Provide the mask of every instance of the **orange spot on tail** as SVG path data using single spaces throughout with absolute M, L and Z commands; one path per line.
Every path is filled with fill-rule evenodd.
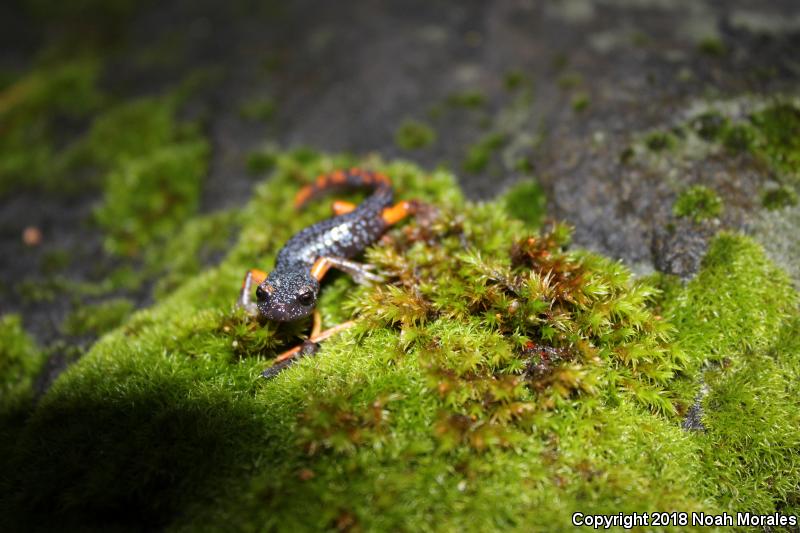
M 332 210 L 336 216 L 341 215 L 349 213 L 353 211 L 356 207 L 356 205 L 350 202 L 335 200 L 332 205 Z
M 295 196 L 294 203 L 294 207 L 298 208 L 305 204 L 311 196 L 314 190 L 313 186 L 306 186 L 299 190 Z

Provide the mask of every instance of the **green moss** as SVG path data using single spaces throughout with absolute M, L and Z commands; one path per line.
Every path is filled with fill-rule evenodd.
M 156 297 L 166 296 L 193 276 L 198 275 L 203 267 L 219 257 L 232 241 L 235 231 L 240 227 L 240 214 L 236 211 L 221 211 L 194 218 L 181 226 L 179 230 L 160 246 L 147 251 L 146 259 L 148 275 L 158 280 L 153 290 Z
M 790 103 L 777 103 L 753 115 L 750 120 L 764 138 L 757 144 L 757 152 L 761 154 L 782 174 L 790 175 L 800 179 L 800 108 Z
M 261 98 L 246 102 L 240 107 L 240 115 L 244 118 L 251 120 L 270 121 L 274 116 L 277 110 L 277 105 L 273 99 L 269 98 Z
M 32 387 L 33 381 L 40 371 L 44 360 L 44 356 L 24 330 L 19 315 L 3 315 L 0 319 L 0 410 L 4 418 L 9 410 L 17 408 L 21 402 L 29 399 L 32 395 Z
M 747 120 L 734 121 L 715 111 L 709 111 L 692 119 L 692 125 L 700 137 L 709 142 L 718 141 L 733 154 L 751 154 L 768 166 L 780 181 L 796 185 L 800 182 L 800 122 L 800 110 L 794 102 L 787 100 L 779 100 L 750 115 Z
M 486 96 L 481 92 L 477 90 L 468 90 L 450 94 L 446 99 L 447 104 L 453 107 L 459 107 L 472 109 L 483 108 L 486 104 Z
M 536 180 L 523 180 L 507 190 L 503 195 L 502 200 L 505 210 L 509 215 L 518 219 L 524 222 L 526 226 L 534 230 L 540 228 L 546 215 L 546 197 L 542 188 Z
M 485 136 L 476 143 L 470 146 L 463 164 L 464 171 L 475 173 L 481 172 L 486 169 L 493 153 L 504 145 L 507 140 L 504 134 L 497 132 L 493 132 Z
M 692 126 L 701 138 L 707 141 L 719 139 L 722 133 L 729 127 L 730 121 L 725 117 L 719 113 L 714 111 L 709 111 L 698 116 L 692 120 Z
M 183 222 L 196 211 L 202 180 L 206 172 L 208 148 L 204 141 L 196 141 L 166 147 L 155 151 L 146 157 L 130 160 L 109 175 L 102 205 L 94 211 L 98 223 L 107 230 L 106 247 L 112 254 L 134 255 L 152 241 L 167 237 Z
M 797 205 L 798 201 L 798 196 L 795 190 L 789 186 L 785 185 L 781 185 L 777 187 L 765 190 L 762 194 L 762 205 L 766 208 L 772 210 L 776 210 L 791 206 Z
M 583 77 L 580 73 L 574 72 L 568 72 L 563 74 L 558 78 L 557 83 L 559 87 L 563 90 L 568 90 L 576 88 L 583 84 Z
M 584 93 L 580 93 L 573 96 L 571 103 L 572 108 L 575 112 L 579 112 L 583 111 L 589 107 L 590 101 L 589 96 Z
M 247 157 L 246 165 L 249 173 L 255 175 L 262 175 L 274 168 L 276 161 L 276 156 L 272 151 L 262 150 L 258 150 L 250 153 Z
M 524 87 L 531 85 L 531 81 L 528 75 L 523 71 L 519 69 L 512 69 L 505 73 L 503 81 L 505 89 L 508 91 L 515 91 Z
M 644 142 L 649 150 L 656 152 L 673 149 L 677 143 L 676 137 L 671 132 L 655 131 L 648 134 L 645 138 Z
M 181 128 L 176 122 L 175 117 L 178 101 L 172 97 L 148 97 L 124 102 L 109 109 L 94 120 L 87 137 L 87 148 L 93 160 L 103 168 L 111 169 L 129 160 L 144 156 L 174 141 L 181 136 Z
M 688 353 L 690 369 L 708 368 L 704 373 L 709 392 L 703 401 L 705 433 L 699 440 L 703 467 L 709 479 L 710 494 L 725 508 L 730 510 L 745 509 L 760 513 L 773 513 L 795 496 L 800 476 L 800 463 L 796 451 L 799 445 L 800 402 L 796 387 L 800 375 L 798 333 L 798 297 L 786 274 L 767 260 L 762 249 L 749 238 L 723 233 L 712 242 L 700 273 L 670 304 L 670 318 L 679 330 L 678 341 Z
M 252 201 L 236 215 L 242 226 L 239 239 L 219 265 L 192 276 L 149 309 L 138 312 L 63 374 L 42 400 L 0 465 L 9 497 L 0 503 L 0 516 L 11 526 L 75 528 L 297 530 L 355 527 L 378 531 L 413 530 L 433 522 L 441 530 L 548 529 L 559 523 L 569 528 L 571 514 L 663 509 L 712 512 L 748 509 L 771 512 L 796 490 L 797 434 L 797 296 L 784 277 L 747 238 L 724 235 L 714 242 L 697 279 L 684 286 L 659 284 L 668 289 L 661 297 L 651 281 L 635 279 L 623 265 L 587 252 L 568 249 L 569 229 L 560 225 L 536 235 L 506 214 L 506 200 L 482 205 L 465 203 L 448 172 L 425 172 L 407 163 L 358 162 L 392 175 L 400 198 L 422 198 L 438 210 L 392 231 L 365 255 L 388 280 L 379 286 L 357 287 L 344 276 L 325 281 L 320 309 L 326 326 L 354 317 L 357 326 L 326 341 L 317 357 L 303 359 L 268 382 L 257 377 L 276 353 L 297 342 L 301 327 L 258 323 L 231 309 L 246 268 L 270 268 L 279 247 L 296 231 L 329 214 L 326 202 L 312 203 L 305 212 L 293 213 L 290 200 L 298 188 L 319 173 L 354 163 L 347 157 L 331 158 L 307 152 L 278 156 L 273 179 L 257 187 Z M 681 430 L 680 415 L 707 361 L 723 363 L 717 377 L 707 373 L 706 434 Z M 742 405 L 749 424 L 730 421 Z
M 754 130 L 749 125 L 743 124 L 734 124 L 724 130 L 722 134 L 722 141 L 724 146 L 733 153 L 744 153 L 752 150 L 756 139 Z
M 707 37 L 698 42 L 698 50 L 703 53 L 712 56 L 720 57 L 726 55 L 727 50 L 723 42 L 719 38 L 713 37 Z
M 395 133 L 395 143 L 401 148 L 405 150 L 413 150 L 426 147 L 434 143 L 436 138 L 436 133 L 429 125 L 415 120 L 405 119 Z
M 97 107 L 101 100 L 96 84 L 100 64 L 93 60 L 73 60 L 33 71 L 4 89 L 0 94 L 0 121 L 3 129 L 0 138 L 0 196 L 19 189 L 28 189 L 60 192 L 71 186 L 73 181 L 64 179 L 63 172 L 70 162 L 71 152 L 56 145 L 58 122 L 80 120 Z
M 125 298 L 117 298 L 94 304 L 89 304 L 78 307 L 67 317 L 61 327 L 62 331 L 69 335 L 88 335 L 99 336 L 113 329 L 123 322 L 131 313 L 135 306 L 133 302 Z
M 688 188 L 679 195 L 674 204 L 672 210 L 674 215 L 678 217 L 687 217 L 691 218 L 696 222 L 719 216 L 723 210 L 723 204 L 721 199 L 717 193 L 708 187 L 700 185 L 696 185 Z

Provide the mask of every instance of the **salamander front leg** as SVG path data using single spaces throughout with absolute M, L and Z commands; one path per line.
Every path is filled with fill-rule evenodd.
M 316 336 L 312 336 L 301 344 L 291 349 L 284 352 L 274 359 L 274 364 L 269 368 L 262 372 L 262 376 L 266 378 L 271 378 L 275 376 L 282 370 L 289 366 L 302 357 L 315 354 L 319 348 L 319 343 L 340 332 L 353 326 L 355 321 L 348 321 L 323 331 L 319 332 Z M 315 327 L 317 319 L 315 315 Z
M 326 256 L 318 259 L 311 268 L 312 275 L 320 281 L 331 267 L 335 268 L 344 272 L 351 276 L 357 283 L 364 284 L 381 283 L 385 279 L 371 271 L 375 270 L 373 265 L 355 262 L 345 258 Z
M 250 295 L 252 292 L 253 283 L 257 286 L 261 284 L 266 279 L 268 274 L 262 270 L 254 269 L 250 269 L 246 274 L 243 280 L 242 286 L 239 297 L 237 301 L 237 306 L 244 309 L 250 316 L 258 316 L 258 309 L 255 303 L 250 301 Z

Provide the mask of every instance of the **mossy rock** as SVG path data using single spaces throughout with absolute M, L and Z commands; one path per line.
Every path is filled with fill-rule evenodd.
M 297 342 L 303 324 L 286 327 L 249 320 L 232 307 L 245 268 L 269 268 L 278 249 L 292 233 L 329 214 L 321 201 L 302 213 L 291 212 L 291 198 L 302 182 L 353 161 L 302 154 L 278 157 L 274 177 L 257 188 L 253 199 L 237 216 L 242 236 L 220 265 L 192 277 L 153 307 L 135 314 L 62 375 L 42 399 L 4 461 L 2 519 L 11 526 L 140 529 L 306 530 L 331 528 L 473 530 L 570 528 L 572 512 L 609 513 L 656 510 L 798 512 L 800 415 L 797 295 L 784 275 L 745 236 L 718 236 L 696 282 L 683 286 L 668 279 L 637 279 L 621 264 L 584 251 L 568 249 L 569 229 L 559 225 L 537 235 L 506 213 L 503 202 L 475 205 L 465 202 L 447 172 L 426 173 L 407 163 L 358 162 L 393 176 L 399 197 L 424 199 L 436 208 L 392 232 L 365 254 L 388 278 L 380 287 L 357 287 L 344 276 L 325 282 L 319 309 L 328 325 L 354 317 L 357 326 L 325 342 L 318 356 L 304 358 L 270 381 L 259 377 L 276 352 Z M 681 427 L 683 414 L 699 394 L 702 378 L 709 390 L 702 400 L 704 431 L 689 432 Z

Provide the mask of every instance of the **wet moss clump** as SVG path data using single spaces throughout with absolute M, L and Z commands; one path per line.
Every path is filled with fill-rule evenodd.
M 435 142 L 436 134 L 434 130 L 427 124 L 415 120 L 407 119 L 400 126 L 397 130 L 395 136 L 395 141 L 398 146 L 405 150 L 411 150 L 420 149 L 428 146 Z
M 750 239 L 726 234 L 716 239 L 696 281 L 683 284 L 635 278 L 622 264 L 569 246 L 569 228 L 555 224 L 538 233 L 507 213 L 505 200 L 478 205 L 465 202 L 447 171 L 426 172 L 410 164 L 324 156 L 305 150 L 278 156 L 273 178 L 257 187 L 250 203 L 234 215 L 240 236 L 218 265 L 176 282 L 153 307 L 138 312 L 103 338 L 46 392 L 24 427 L 14 431 L 0 465 L 6 498 L 0 503 L 0 519 L 9 531 L 25 526 L 87 529 L 328 529 L 345 526 L 380 531 L 415 529 L 431 523 L 444 530 L 542 529 L 570 522 L 573 512 L 608 513 L 651 510 L 796 512 L 798 398 L 797 293 Z M 319 307 L 326 327 L 353 318 L 356 326 L 326 341 L 317 356 L 302 359 L 269 381 L 259 377 L 277 353 L 298 342 L 308 324 L 278 325 L 250 320 L 232 307 L 246 268 L 270 268 L 277 251 L 293 233 L 330 214 L 327 202 L 316 202 L 297 214 L 290 206 L 296 190 L 322 172 L 356 164 L 392 175 L 399 198 L 418 198 L 430 205 L 369 249 L 365 255 L 387 279 L 382 285 L 361 287 L 342 275 L 325 280 Z M 683 414 L 699 396 L 705 431 L 683 430 Z
M 63 128 L 64 124 L 78 124 L 100 105 L 102 99 L 96 83 L 100 67 L 98 60 L 82 59 L 69 61 L 32 71 L 0 91 L 0 196 L 22 189 L 50 192 L 68 192 L 71 186 L 80 188 L 83 184 L 65 178 L 65 173 L 75 162 L 77 154 L 59 138 L 59 125 Z
M 723 210 L 723 205 L 722 200 L 716 192 L 705 186 L 701 185 L 697 185 L 688 188 L 679 195 L 673 206 L 673 214 L 678 217 L 686 217 L 698 222 L 719 216 Z

